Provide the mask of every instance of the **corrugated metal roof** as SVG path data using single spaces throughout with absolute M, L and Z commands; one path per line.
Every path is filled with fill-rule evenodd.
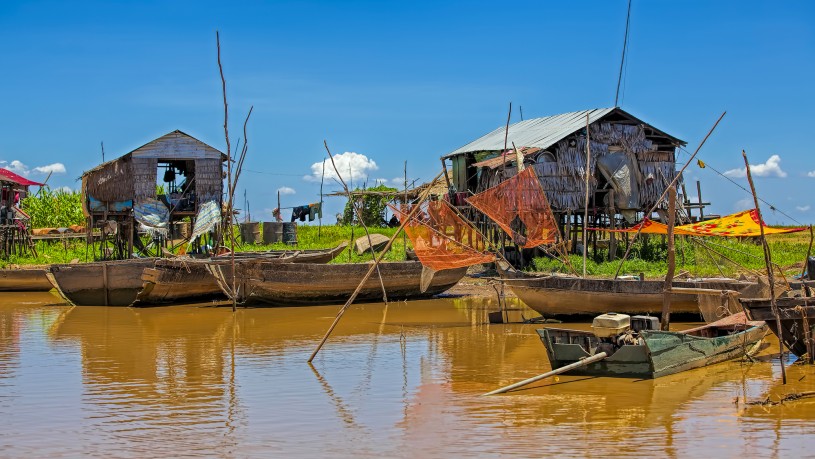
M 536 147 L 545 149 L 586 126 L 586 115 L 589 115 L 589 123 L 593 123 L 599 120 L 615 111 L 631 119 L 645 123 L 621 109 L 611 107 L 579 111 L 521 121 L 510 125 L 507 144 L 510 148 L 513 141 L 517 147 Z M 461 147 L 449 154 L 445 158 L 468 152 L 503 150 L 506 126 L 501 126 L 493 131 Z M 656 131 L 682 144 L 684 142 L 652 127 Z
M 590 124 L 596 121 L 615 110 L 613 108 L 586 110 L 521 121 L 510 125 L 507 145 L 511 146 L 513 142 L 519 147 L 535 147 L 546 149 L 564 138 L 586 126 L 586 115 L 588 114 Z M 502 126 L 478 139 L 463 146 L 449 154 L 448 156 L 469 152 L 503 150 L 506 126 Z

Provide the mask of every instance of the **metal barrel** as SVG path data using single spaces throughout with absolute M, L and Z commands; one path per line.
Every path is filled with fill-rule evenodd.
M 260 226 L 259 222 L 249 222 L 245 223 L 240 223 L 240 233 L 243 243 L 247 243 L 256 244 L 261 241 Z
M 283 222 L 263 222 L 263 232 L 262 230 L 263 242 L 265 244 L 270 244 L 284 241 L 283 240 Z
M 282 242 L 288 244 L 293 245 L 297 244 L 297 222 L 284 222 L 283 227 Z

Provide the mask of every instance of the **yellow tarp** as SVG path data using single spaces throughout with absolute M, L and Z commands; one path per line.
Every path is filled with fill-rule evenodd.
M 702 236 L 743 237 L 753 237 L 762 235 L 758 220 L 757 213 L 754 209 L 741 212 L 716 219 L 684 225 L 676 226 L 673 233 L 679 235 Z M 642 222 L 630 228 L 614 230 L 614 232 L 636 233 L 642 225 L 642 233 L 651 234 L 667 234 L 667 225 L 646 219 Z M 780 234 L 797 232 L 805 230 L 805 228 L 786 228 L 770 227 L 764 224 L 764 234 Z M 591 230 L 599 230 L 597 227 Z

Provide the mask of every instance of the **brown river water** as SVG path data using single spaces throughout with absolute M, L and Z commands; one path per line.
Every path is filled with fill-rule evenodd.
M 781 385 L 776 342 L 771 340 L 766 359 L 755 363 L 732 362 L 652 380 L 560 376 L 505 395 L 479 397 L 483 393 L 550 369 L 533 324 L 488 325 L 487 313 L 497 309 L 494 300 L 473 298 L 353 305 L 312 365 L 305 362 L 336 314 L 338 306 L 237 310 L 199 306 L 178 306 L 144 309 L 63 306 L 50 293 L 0 294 L 0 456 L 5 457 L 370 457 L 563 456 L 798 457 L 815 455 L 815 398 L 774 406 L 749 406 L 744 403 L 815 389 L 815 368 L 799 365 L 788 368 L 789 384 Z M 587 324 L 563 325 L 585 328 Z

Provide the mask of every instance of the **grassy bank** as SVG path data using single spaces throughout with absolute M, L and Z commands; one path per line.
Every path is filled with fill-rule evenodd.
M 684 271 L 696 276 L 725 276 L 730 277 L 757 272 L 765 272 L 763 249 L 757 238 L 749 238 L 741 241 L 733 238 L 700 238 L 696 241 L 683 237 L 676 237 L 676 273 Z M 636 275 L 643 272 L 647 278 L 661 277 L 665 275 L 667 268 L 667 248 L 661 237 L 651 236 L 644 241 L 634 244 L 629 257 L 620 271 L 620 275 Z M 768 239 L 773 261 L 777 265 L 788 275 L 800 274 L 809 244 L 809 233 L 794 233 L 786 235 L 770 235 Z M 608 250 L 598 250 L 597 257 L 590 253 L 587 260 L 586 269 L 588 276 L 612 276 L 616 273 L 626 246 L 622 243 L 618 251 L 618 261 L 607 262 Z M 548 258 L 535 258 L 535 271 L 570 273 L 568 268 L 558 261 Z M 569 259 L 575 270 L 582 273 L 582 255 L 571 255 Z
M 737 276 L 742 273 L 764 272 L 763 249 L 756 239 L 704 238 L 705 247 L 686 238 L 677 238 L 676 251 L 677 274 L 684 271 L 697 276 Z M 280 243 L 268 245 L 241 244 L 238 237 L 237 251 L 316 249 L 332 248 L 343 242 L 349 242 L 349 247 L 332 263 L 365 262 L 372 260 L 371 254 L 357 255 L 351 246 L 351 240 L 365 235 L 362 227 L 328 225 L 321 228 L 314 226 L 298 226 L 298 245 L 292 246 Z M 12 264 L 25 265 L 92 261 L 94 253 L 86 247 L 84 240 L 38 241 L 36 245 L 38 256 L 13 256 L 8 260 L 0 262 L 0 268 Z M 652 236 L 635 244 L 620 273 L 635 275 L 643 272 L 647 278 L 663 277 L 667 268 L 667 248 L 661 237 Z M 809 233 L 805 232 L 785 235 L 768 236 L 774 262 L 783 268 L 787 275 L 800 274 L 809 243 Z M 589 254 L 586 273 L 593 276 L 613 276 L 618 269 L 619 261 L 607 262 L 607 250 L 598 250 L 596 258 Z M 548 258 L 536 258 L 533 265 L 536 271 L 569 273 L 569 269 L 558 261 Z M 392 250 L 384 258 L 391 261 L 403 260 L 405 249 L 403 235 L 395 239 Z M 570 255 L 570 261 L 576 272 L 582 272 L 582 256 Z M 390 237 L 397 231 L 392 228 L 370 228 L 371 233 L 378 233 Z M 622 242 L 618 248 L 618 258 L 622 257 L 625 247 Z

